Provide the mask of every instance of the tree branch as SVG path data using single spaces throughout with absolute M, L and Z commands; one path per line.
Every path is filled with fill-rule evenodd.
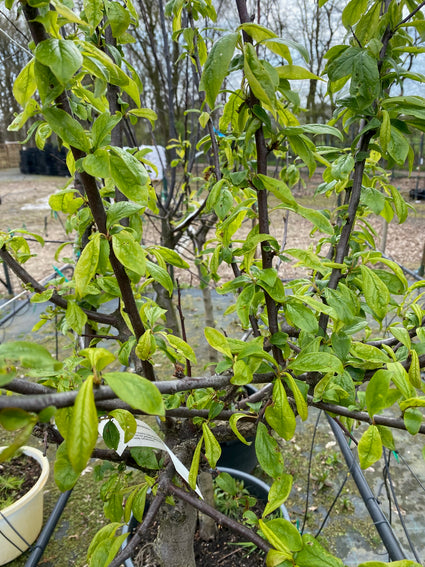
M 175 496 L 188 503 L 196 509 L 214 519 L 218 523 L 226 527 L 244 538 L 252 542 L 260 549 L 266 553 L 271 549 L 270 544 L 253 531 L 245 526 L 223 514 L 202 500 L 195 497 L 191 494 L 171 483 L 170 483 L 168 487 L 169 492 Z

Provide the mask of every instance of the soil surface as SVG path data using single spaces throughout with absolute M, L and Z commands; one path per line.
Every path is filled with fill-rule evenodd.
M 36 483 L 41 473 L 41 468 L 39 462 L 28 456 L 23 454 L 7 462 L 0 463 L 0 502 L 4 502 L 8 498 L 15 502 L 27 493 Z M 15 477 L 18 479 L 23 479 L 23 481 L 17 489 L 7 486 L 11 477 Z
M 217 531 L 215 539 L 211 541 L 205 541 L 200 538 L 199 531 L 195 532 L 194 543 L 195 562 L 197 567 L 210 567 L 214 566 L 221 567 L 258 567 L 265 564 L 265 554 L 254 545 L 248 542 L 241 541 L 241 537 L 222 525 L 217 525 Z M 132 560 L 135 567 L 160 567 L 160 564 L 156 558 L 154 550 L 154 543 L 156 536 L 158 523 L 154 522 L 149 529 L 148 533 L 139 547 L 139 550 L 136 555 Z M 265 505 L 258 502 L 251 510 L 260 518 Z

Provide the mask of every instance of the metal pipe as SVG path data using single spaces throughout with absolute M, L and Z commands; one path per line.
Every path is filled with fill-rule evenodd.
M 342 453 L 346 461 L 349 471 L 353 478 L 374 524 L 389 555 L 391 561 L 396 561 L 406 559 L 406 557 L 397 538 L 396 537 L 388 520 L 382 511 L 375 496 L 369 486 L 360 467 L 359 463 L 355 460 L 354 456 L 340 428 L 327 413 L 327 418 L 335 437 L 339 444 Z
M 25 567 L 34 567 L 38 565 L 38 563 L 42 556 L 54 530 L 62 514 L 72 492 L 72 489 L 71 489 L 61 494 L 52 512 L 39 536 L 25 565 Z

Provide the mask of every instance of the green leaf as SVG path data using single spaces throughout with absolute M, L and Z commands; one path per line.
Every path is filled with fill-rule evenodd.
M 363 434 L 358 445 L 358 452 L 360 465 L 362 469 L 366 469 L 372 465 L 381 458 L 382 452 L 382 442 L 378 428 L 374 425 L 370 425 L 367 430 Z
M 349 0 L 351 1 L 347 4 L 342 13 L 342 22 L 344 26 L 348 29 L 354 25 L 366 11 L 368 0 Z
M 118 37 L 125 33 L 129 26 L 131 19 L 130 12 L 117 2 L 111 1 L 105 2 L 106 11 L 108 22 L 111 27 L 113 37 L 117 38 Z
M 124 266 L 141 276 L 145 275 L 146 271 L 146 260 L 144 251 L 140 244 L 135 240 L 133 234 L 127 230 L 122 230 L 119 232 L 112 235 L 112 244 L 114 252 L 117 258 L 122 264 Z
M 376 347 L 366 344 L 358 342 L 354 342 L 351 344 L 350 351 L 351 355 L 363 361 L 366 368 L 373 368 L 377 365 L 381 365 L 390 362 L 390 359 L 387 354 Z
M 137 521 L 141 523 L 143 520 L 144 513 L 146 501 L 146 497 L 147 493 L 149 487 L 147 483 L 140 488 L 133 499 L 132 504 L 132 511 Z
M 173 266 L 185 269 L 189 268 L 189 264 L 184 260 L 181 257 L 176 251 L 166 247 L 157 245 L 153 246 L 149 246 L 147 251 L 151 252 L 152 251 L 155 255 L 159 254 L 162 259 L 169 264 L 173 265 Z
M 233 376 L 231 379 L 231 383 L 235 385 L 245 385 L 253 381 L 253 371 L 250 364 L 244 360 L 238 358 L 233 365 Z
M 222 37 L 215 42 L 207 58 L 202 74 L 199 86 L 199 91 L 205 91 L 206 95 L 206 100 L 211 109 L 214 108 L 216 99 L 224 79 L 228 74 L 228 69 L 239 37 L 239 33 L 231 33 Z
M 110 372 L 103 375 L 104 380 L 112 389 L 119 398 L 130 405 L 133 409 L 138 409 L 148 414 L 161 416 L 165 415 L 165 409 L 161 394 L 157 388 L 150 381 L 145 378 L 129 372 Z
M 98 264 L 100 251 L 100 240 L 101 236 L 100 233 L 95 233 L 92 238 L 87 244 L 81 253 L 74 271 L 75 284 L 76 288 L 76 293 L 79 298 L 83 298 L 85 294 L 86 290 L 94 276 L 95 276 Z
M 388 363 L 387 366 L 388 370 L 390 373 L 391 379 L 397 388 L 402 394 L 405 399 L 408 399 L 415 396 L 415 390 L 411 385 L 409 381 L 408 375 L 406 371 L 402 365 L 398 362 L 394 363 Z
M 217 330 L 211 327 L 206 327 L 204 331 L 207 341 L 211 347 L 220 352 L 231 358 L 232 354 L 227 340 L 225 336 Z
M 289 64 L 289 65 L 280 66 L 276 68 L 280 78 L 290 80 L 309 80 L 313 79 L 318 80 L 323 80 L 318 76 L 307 69 L 303 67 Z
M 26 426 L 34 421 L 34 414 L 31 414 L 21 409 L 17 408 L 6 408 L 0 411 L 0 424 L 5 430 L 10 431 L 14 431 L 22 428 Z
M 113 147 L 110 154 L 110 167 L 111 175 L 114 181 L 121 193 L 131 200 L 142 205 L 148 205 L 148 186 L 150 181 L 148 173 L 142 164 L 131 154 L 123 148 Z
M 43 110 L 44 116 L 49 125 L 58 136 L 71 147 L 79 149 L 87 153 L 90 151 L 90 142 L 81 124 L 66 112 L 58 108 L 47 108 Z
M 109 113 L 103 113 L 98 116 L 93 124 L 92 128 L 92 132 L 93 146 L 96 149 L 103 145 L 106 145 L 110 143 L 110 136 L 113 129 L 117 126 L 121 119 L 121 117 L 118 113 L 114 115 L 110 115 Z
M 50 38 L 39 43 L 35 50 L 35 56 L 38 61 L 49 68 L 55 76 L 62 84 L 66 84 L 80 68 L 83 62 L 83 58 L 81 53 L 78 48 L 72 40 Z
M 200 457 L 203 440 L 203 436 L 202 435 L 195 449 L 190 469 L 188 478 L 190 487 L 194 490 L 196 489 L 196 484 L 199 468 Z
M 296 426 L 296 421 L 294 413 L 288 401 L 285 390 L 280 379 L 276 379 L 273 389 L 273 404 L 267 406 L 265 412 L 265 417 L 268 424 L 283 438 L 288 441 L 293 438 Z
M 224 219 L 231 208 L 233 204 L 233 197 L 230 191 L 226 188 L 220 191 L 214 205 L 214 210 L 220 220 L 224 220 Z
M 66 440 L 68 449 L 68 456 L 71 463 L 72 467 L 76 473 L 81 473 L 86 466 L 89 459 L 96 444 L 98 433 L 97 426 L 98 422 L 93 390 L 93 376 L 89 376 L 83 383 L 77 395 L 73 409 Z
M 79 335 L 83 334 L 84 327 L 87 322 L 88 318 L 82 309 L 73 301 L 69 300 L 67 306 L 65 317 L 68 325 L 74 331 Z
M 120 435 L 118 430 L 116 426 L 112 421 L 108 421 L 105 426 L 103 430 L 103 438 L 105 443 L 108 448 L 116 450 L 118 446 L 120 439 Z
M 24 368 L 52 370 L 61 365 L 52 356 L 48 350 L 44 346 L 34 343 L 23 341 L 14 341 L 0 344 L 0 367 L 8 366 L 12 364 L 18 364 Z
M 147 259 L 146 264 L 147 270 L 150 276 L 169 292 L 170 296 L 172 295 L 174 287 L 173 282 L 167 270 L 156 264 L 148 260 Z
M 279 533 L 275 533 L 275 531 L 269 526 L 270 522 L 264 522 L 261 518 L 259 521 L 259 527 L 266 538 L 269 542 L 279 553 L 279 559 L 285 559 L 292 560 L 292 554 L 288 547 L 282 540 Z M 270 564 L 268 555 L 267 557 L 267 564 Z
M 343 374 L 343 366 L 340 360 L 334 355 L 330 353 L 322 352 L 313 353 L 309 352 L 301 353 L 287 366 L 290 368 L 297 374 L 305 372 L 315 371 L 324 373 L 331 372 L 339 374 Z
M 422 384 L 421 377 L 419 358 L 417 352 L 413 349 L 410 354 L 411 354 L 411 362 L 408 373 L 409 380 L 411 384 L 414 388 L 420 388 Z
M 189 344 L 179 337 L 171 334 L 167 334 L 167 340 L 173 348 L 175 348 L 179 354 L 183 356 L 184 359 L 187 359 L 194 364 L 197 364 L 196 356 L 192 348 Z
M 129 217 L 133 215 L 138 214 L 142 207 L 141 205 L 133 203 L 126 201 L 117 201 L 119 202 L 112 203 L 108 209 L 107 214 L 107 227 L 109 228 L 114 225 L 119 223 L 120 220 L 124 218 Z
M 322 547 L 318 541 L 308 534 L 304 534 L 302 537 L 303 543 L 303 548 L 297 553 L 296 562 L 297 567 L 344 567 L 344 563 L 340 559 L 333 556 Z
M 407 205 L 400 192 L 397 188 L 390 184 L 389 186 L 393 200 L 394 207 L 399 220 L 399 224 L 403 223 L 406 219 L 408 214 L 408 209 Z
M 366 388 L 366 407 L 371 419 L 374 415 L 378 414 L 387 407 L 387 395 L 390 383 L 390 373 L 386 370 L 380 369 L 373 375 Z
M 376 315 L 379 321 L 383 319 L 387 313 L 388 304 L 390 300 L 390 294 L 387 287 L 379 277 L 369 268 L 367 266 L 361 265 L 361 269 L 363 284 L 362 286 L 363 292 L 366 302 Z
M 17 77 L 13 85 L 13 94 L 19 104 L 24 108 L 30 99 L 34 93 L 37 87 L 34 74 L 34 64 L 35 62 L 33 58 L 21 71 Z
M 206 458 L 212 469 L 216 469 L 216 464 L 221 455 L 221 447 L 219 443 L 211 431 L 207 424 L 203 421 L 202 426 L 203 434 L 205 446 L 205 454 Z
M 262 469 L 273 478 L 278 477 L 283 474 L 284 466 L 283 458 L 277 441 L 270 435 L 265 424 L 259 421 L 255 441 L 255 447 L 257 458 Z
M 54 475 L 55 481 L 59 489 L 63 492 L 71 489 L 76 483 L 79 477 L 79 473 L 75 472 L 68 457 L 68 448 L 65 440 L 58 448 L 56 452 L 54 466 Z
M 412 435 L 416 435 L 418 433 L 422 423 L 422 414 L 419 410 L 411 408 L 407 408 L 403 416 L 404 423 L 408 432 Z
M 229 424 L 233 432 L 239 440 L 243 443 L 248 446 L 251 445 L 252 441 L 248 442 L 239 431 L 237 427 L 237 424 L 239 420 L 247 417 L 246 414 L 240 413 L 234 413 L 236 414 L 232 414 L 229 420 Z
M 281 506 L 287 499 L 291 491 L 293 479 L 291 474 L 284 474 L 275 480 L 270 488 L 268 496 L 268 500 L 262 516 L 264 517 L 271 513 Z M 286 542 L 289 548 L 293 551 L 299 551 L 293 547 Z M 289 522 L 287 523 L 294 528 L 298 535 L 298 530 Z M 292 531 L 289 528 L 288 531 Z M 299 538 L 301 543 L 301 537 Z
M 260 101 L 273 108 L 275 103 L 275 91 L 277 86 L 269 72 L 269 69 L 259 60 L 255 49 L 251 43 L 244 43 L 244 71 L 250 87 L 253 93 Z
M 109 413 L 110 416 L 117 420 L 117 421 L 124 432 L 124 442 L 127 443 L 131 439 L 132 439 L 137 429 L 137 424 L 135 419 L 133 415 L 129 411 L 122 409 L 117 409 L 110 412 Z
M 103 7 L 104 5 L 102 0 L 83 0 L 84 12 L 86 17 L 89 24 L 94 28 L 99 24 L 103 17 Z
M 290 373 L 285 373 L 283 376 L 285 381 L 287 382 L 293 394 L 295 401 L 297 409 L 298 414 L 304 422 L 308 416 L 308 412 L 307 403 L 298 386 L 297 383 Z

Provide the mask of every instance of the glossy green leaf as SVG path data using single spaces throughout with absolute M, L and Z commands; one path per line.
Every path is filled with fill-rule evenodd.
M 103 17 L 103 7 L 104 5 L 102 0 L 83 0 L 84 12 L 86 17 L 89 24 L 94 28 L 100 23 Z
M 270 488 L 267 503 L 262 516 L 264 517 L 273 512 L 283 504 L 287 499 L 291 491 L 293 478 L 288 474 L 283 474 L 275 480 Z M 289 548 L 293 551 L 297 551 L 293 543 L 290 544 L 286 542 Z M 299 536 L 298 532 L 294 526 L 288 522 L 294 528 Z M 288 529 L 288 533 L 292 530 Z
M 203 435 L 198 442 L 194 452 L 188 478 L 190 487 L 194 490 L 196 489 L 196 485 L 199 468 L 200 457 L 203 440 Z
M 363 292 L 366 302 L 376 315 L 380 321 L 385 317 L 390 299 L 390 295 L 387 287 L 377 275 L 369 268 L 367 266 L 361 265 L 361 269 L 363 284 Z
M 210 429 L 206 423 L 204 422 L 202 426 L 205 448 L 205 454 L 206 458 L 212 469 L 215 469 L 217 462 L 221 455 L 221 447 L 219 443 Z
M 273 403 L 267 406 L 265 413 L 265 417 L 268 424 L 283 438 L 288 441 L 292 438 L 295 432 L 296 425 L 296 421 L 294 413 L 288 401 L 285 389 L 280 379 L 276 379 L 273 389 Z
M 350 349 L 351 355 L 361 360 L 366 363 L 366 367 L 368 367 L 367 363 L 370 363 L 372 369 L 376 365 L 382 365 L 391 361 L 387 354 L 376 347 L 364 343 L 356 342 L 352 342 Z
M 389 363 L 387 366 L 389 372 L 393 383 L 406 399 L 410 398 L 415 396 L 415 389 L 411 386 L 407 372 L 402 365 L 398 362 L 394 363 Z
M 278 477 L 283 474 L 284 466 L 283 458 L 279 446 L 277 442 L 269 433 L 266 426 L 261 422 L 259 422 L 255 440 L 255 447 L 257 458 L 262 469 L 273 478 Z
M 113 37 L 117 38 L 126 32 L 129 26 L 131 19 L 130 13 L 123 6 L 117 2 L 113 1 L 109 1 L 105 3 L 106 11 L 108 22 L 111 27 Z
M 277 86 L 270 74 L 270 70 L 259 60 L 255 49 L 252 44 L 245 43 L 244 48 L 244 71 L 250 87 L 254 95 L 262 102 L 271 107 L 273 107 L 275 103 L 275 90 Z
M 68 456 L 68 448 L 65 440 L 58 448 L 56 452 L 54 466 L 54 479 L 59 489 L 64 492 L 74 487 L 80 475 L 76 472 L 72 466 Z
M 310 71 L 304 67 L 290 64 L 288 65 L 281 66 L 276 69 L 280 78 L 290 80 L 322 80 L 321 78 Z
M 418 354 L 415 350 L 412 350 L 410 354 L 411 354 L 411 362 L 408 373 L 409 380 L 412 386 L 416 388 L 420 388 L 422 384 L 420 366 Z
M 210 345 L 212 347 L 216 350 L 224 354 L 229 357 L 233 356 L 232 355 L 229 346 L 228 342 L 225 336 L 217 330 L 211 327 L 206 327 L 204 331 L 207 341 Z
M 135 239 L 132 233 L 128 230 L 122 230 L 119 232 L 112 235 L 112 247 L 117 258 L 125 267 L 142 276 L 146 274 L 146 260 L 144 251 L 140 244 Z
M 112 421 L 108 421 L 105 426 L 103 430 L 103 439 L 105 443 L 108 448 L 116 450 L 118 446 L 120 439 L 120 435 L 118 430 L 116 426 Z
M 152 278 L 159 283 L 169 292 L 170 296 L 172 295 L 174 287 L 173 282 L 167 270 L 156 264 L 148 260 L 146 262 L 147 271 Z
M 344 563 L 340 559 L 335 557 L 325 550 L 313 536 L 309 534 L 305 534 L 302 536 L 303 544 L 303 548 L 297 553 L 296 562 L 297 567 L 344 567 Z
M 81 150 L 88 153 L 90 149 L 90 143 L 84 129 L 78 121 L 70 116 L 69 114 L 61 109 L 52 107 L 44 109 L 43 113 L 46 120 L 54 132 L 65 142 L 70 146 Z
M 98 422 L 93 390 L 93 376 L 89 376 L 83 383 L 77 395 L 74 406 L 67 434 L 68 457 L 75 472 L 80 473 L 85 468 L 95 446 L 98 435 Z
M 110 372 L 103 375 L 105 381 L 120 399 L 129 404 L 132 408 L 141 410 L 145 413 L 153 415 L 165 415 L 165 409 L 161 394 L 157 388 L 147 379 L 136 374 L 127 372 Z
M 187 359 L 194 364 L 198 363 L 197 362 L 195 353 L 192 348 L 189 344 L 179 337 L 171 334 L 168 334 L 166 338 L 172 347 L 176 350 L 178 354 L 185 359 Z
M 32 59 L 20 72 L 13 85 L 13 94 L 19 104 L 23 107 L 25 106 L 34 93 L 37 87 L 34 74 L 34 60 Z
M 44 65 L 50 68 L 57 79 L 64 84 L 68 82 L 78 70 L 81 66 L 83 62 L 83 58 L 78 48 L 72 40 L 50 38 L 39 43 L 35 51 L 35 56 L 38 61 Z
M 148 185 L 150 181 L 148 173 L 142 164 L 129 152 L 121 148 L 113 147 L 110 154 L 110 167 L 111 175 L 118 188 L 128 199 L 145 206 L 148 204 Z
M 316 371 L 325 373 L 330 372 L 341 374 L 344 370 L 341 361 L 336 356 L 326 352 L 319 352 L 315 353 L 307 352 L 302 352 L 288 365 L 296 374 L 300 374 L 304 372 Z
M 36 343 L 21 341 L 14 341 L 12 342 L 5 342 L 0 344 L 0 367 L 8 366 L 12 364 L 16 364 L 23 367 L 23 368 L 52 370 L 57 367 L 59 363 L 52 356 L 48 350 L 43 346 Z
M 291 560 L 293 556 L 291 552 L 288 547 L 281 538 L 279 533 L 275 533 L 275 531 L 269 526 L 269 522 L 264 522 L 261 518 L 259 521 L 259 527 L 264 535 L 264 536 L 275 549 L 279 551 L 281 559 L 286 559 Z
M 246 418 L 246 415 L 242 413 L 236 413 L 232 414 L 229 420 L 229 424 L 233 432 L 240 441 L 246 445 L 251 445 L 251 441 L 248 442 L 245 438 L 240 432 L 237 427 L 237 424 L 240 419 Z
M 92 239 L 87 243 L 80 256 L 74 271 L 74 275 L 76 288 L 76 293 L 79 298 L 83 298 L 87 288 L 91 281 L 95 276 L 98 264 L 100 249 L 100 233 L 95 233 Z
M 376 372 L 368 383 L 366 390 L 366 407 L 370 417 L 380 413 L 384 409 L 387 407 L 387 395 L 390 383 L 390 373 L 386 370 L 381 369 Z
M 132 502 L 132 511 L 137 521 L 141 523 L 143 519 L 145 509 L 147 492 L 149 487 L 148 484 L 144 484 L 137 492 Z
M 422 424 L 422 413 L 418 410 L 413 408 L 409 408 L 405 410 L 403 417 L 404 423 L 408 432 L 412 435 L 416 435 L 419 431 Z
M 206 95 L 206 100 L 211 109 L 214 108 L 216 99 L 224 79 L 228 74 L 228 69 L 239 37 L 239 33 L 231 33 L 222 37 L 215 42 L 207 58 L 202 74 L 199 86 L 199 91 L 205 91 Z
M 121 409 L 117 409 L 110 412 L 109 413 L 110 416 L 117 420 L 117 421 L 124 432 L 124 442 L 127 443 L 131 439 L 132 439 L 137 430 L 137 426 L 136 421 L 133 415 L 129 411 Z
M 293 378 L 291 374 L 286 373 L 282 376 L 287 383 L 293 394 L 295 401 L 297 409 L 298 414 L 304 422 L 308 418 L 308 409 L 306 399 L 301 392 L 297 384 L 297 381 Z
M 22 428 L 26 426 L 30 423 L 34 421 L 34 414 L 31 414 L 24 410 L 17 408 L 5 408 L 0 411 L 0 424 L 5 430 L 10 431 L 14 431 Z
M 83 334 L 84 327 L 87 322 L 88 318 L 82 309 L 73 301 L 69 300 L 67 304 L 67 307 L 65 315 L 66 321 L 70 328 L 74 331 L 79 335 Z
M 351 0 L 345 7 L 342 13 L 342 22 L 344 26 L 348 29 L 356 23 L 365 12 L 368 4 L 368 0 Z
M 372 465 L 381 458 L 382 452 L 382 442 L 378 428 L 374 425 L 370 425 L 367 430 L 363 434 L 358 445 L 358 452 L 360 465 L 362 469 L 366 469 Z

